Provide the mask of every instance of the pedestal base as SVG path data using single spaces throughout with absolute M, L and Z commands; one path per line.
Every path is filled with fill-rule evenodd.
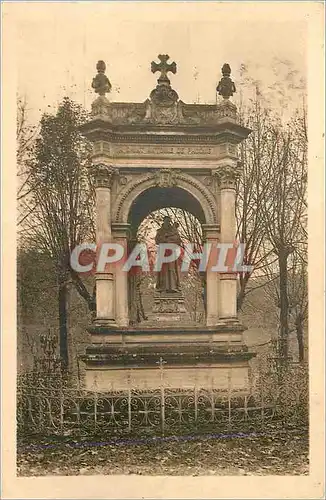
M 191 323 L 189 314 L 185 306 L 185 301 L 183 295 L 180 293 L 162 293 L 164 292 L 154 294 L 154 304 L 152 314 L 149 314 L 148 319 L 147 326 L 154 325 L 161 323 L 172 327 L 176 324 L 181 324 L 185 325 Z
M 183 364 L 181 360 L 181 364 L 174 366 L 164 364 L 161 369 L 159 360 L 155 367 L 143 367 L 107 369 L 93 367 L 87 370 L 85 380 L 86 389 L 92 391 L 104 392 L 117 391 L 125 391 L 129 389 L 140 391 L 157 391 L 163 388 L 183 391 L 197 389 L 198 391 L 203 390 L 211 390 L 240 395 L 247 395 L 250 391 L 249 363 L 244 360 L 236 362 L 225 362 L 209 364 Z
M 237 320 L 229 324 L 224 322 L 214 327 L 191 328 L 179 327 L 172 328 L 118 329 L 111 329 L 93 326 L 89 329 L 93 343 L 87 347 L 86 354 L 83 359 L 86 364 L 86 388 L 90 390 L 108 391 L 132 388 L 141 390 L 150 389 L 158 389 L 163 385 L 169 388 L 214 388 L 218 390 L 228 390 L 245 392 L 249 390 L 249 361 L 255 354 L 249 352 L 242 338 L 243 327 Z

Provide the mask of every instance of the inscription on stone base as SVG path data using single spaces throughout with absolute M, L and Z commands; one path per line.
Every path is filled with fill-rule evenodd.
M 172 326 L 176 324 L 191 324 L 190 316 L 187 310 L 186 310 L 184 298 L 181 293 L 156 293 L 154 297 L 154 302 L 153 311 L 149 318 L 148 325 L 153 324 L 161 323 L 167 326 L 171 325 Z
M 153 313 L 186 313 L 185 303 L 182 295 L 178 293 L 165 294 L 161 294 L 157 293 L 154 297 L 154 302 Z
M 209 156 L 214 154 L 214 152 L 217 157 L 219 151 L 218 146 L 213 147 L 201 146 L 172 146 L 166 145 L 156 146 L 148 145 L 144 146 L 138 145 L 114 145 L 114 155 L 119 156 L 151 156 L 170 155 L 175 156 L 175 155 L 192 157 L 193 156 Z
M 221 144 L 216 144 L 211 146 L 205 145 L 182 145 L 160 144 L 122 144 L 106 141 L 98 141 L 93 146 L 93 155 L 97 155 L 104 154 L 114 158 L 174 158 L 185 159 L 183 158 L 196 159 L 196 158 L 207 159 L 221 158 L 228 157 L 237 158 L 237 146 L 228 142 Z

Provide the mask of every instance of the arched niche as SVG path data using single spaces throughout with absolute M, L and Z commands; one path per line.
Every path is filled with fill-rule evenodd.
M 142 221 L 151 213 L 159 209 L 170 207 L 174 207 L 182 209 L 194 215 L 202 225 L 206 223 L 205 214 L 200 204 L 196 198 L 188 192 L 181 188 L 177 187 L 152 187 L 142 192 L 136 199 L 135 199 L 130 208 L 128 216 L 128 222 L 132 228 L 138 228 Z
M 203 224 L 217 224 L 216 201 L 214 196 L 201 181 L 188 174 L 174 174 L 174 181 L 172 185 L 161 185 L 157 182 L 157 178 L 151 174 L 146 175 L 133 178 L 118 195 L 114 203 L 113 220 L 118 223 L 130 223 L 133 227 L 137 227 L 145 217 L 154 211 L 160 208 L 171 207 L 183 208 L 191 213 Z

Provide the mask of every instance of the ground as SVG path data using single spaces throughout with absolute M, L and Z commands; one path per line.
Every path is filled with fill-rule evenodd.
M 138 440 L 126 439 L 116 442 L 100 440 L 94 441 L 85 438 L 77 440 L 64 442 L 53 439 L 39 439 L 31 444 L 20 442 L 17 454 L 17 464 L 19 476 L 117 474 L 162 475 L 303 475 L 309 474 L 308 457 L 308 430 L 291 430 L 245 435 L 215 435 L 174 437 Z

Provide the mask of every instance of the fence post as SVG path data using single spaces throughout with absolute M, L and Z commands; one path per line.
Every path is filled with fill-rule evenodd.
M 211 390 L 210 398 L 211 404 L 211 421 L 213 424 L 215 417 L 215 401 L 213 389 L 212 387 Z
M 97 398 L 98 400 L 97 396 L 97 392 L 96 392 L 92 395 L 94 395 L 94 431 L 96 434 L 97 426 Z
M 195 384 L 194 389 L 194 397 L 195 413 L 195 423 L 197 427 L 198 411 L 198 400 L 197 387 Z
M 229 369 L 228 374 L 228 429 L 230 430 L 232 426 L 232 408 L 231 404 L 232 398 L 232 376 L 231 369 Z
M 265 402 L 264 397 L 263 387 L 261 384 L 261 413 L 262 421 L 262 425 L 264 424 L 265 418 L 264 406 Z
M 164 381 L 164 377 L 163 368 L 164 370 L 163 360 L 161 356 L 159 361 L 160 377 L 160 382 L 161 408 L 161 424 L 162 436 L 164 436 L 165 432 L 165 400 Z
M 79 431 L 81 430 L 81 426 L 80 411 L 80 400 L 79 396 L 77 396 L 76 401 L 76 405 L 77 413 L 76 411 L 77 418 L 77 422 Z
M 131 389 L 129 384 L 128 389 L 128 428 L 129 434 L 131 431 Z M 129 376 L 128 378 L 128 383 L 129 381 Z
M 247 422 L 248 418 L 248 408 L 247 395 L 245 395 L 244 400 L 244 408 L 245 422 Z
M 62 387 L 60 389 L 60 430 L 61 434 L 63 433 L 64 421 L 64 393 Z
M 43 417 L 42 404 L 42 400 L 40 396 L 38 396 L 39 408 L 39 428 L 42 429 L 43 427 L 43 419 L 44 421 Z

